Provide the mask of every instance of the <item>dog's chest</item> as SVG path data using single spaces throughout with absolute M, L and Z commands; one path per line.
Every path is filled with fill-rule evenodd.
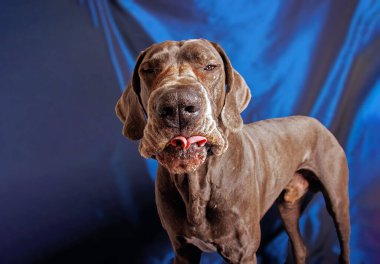
M 186 242 L 192 244 L 197 247 L 201 250 L 205 252 L 213 252 L 217 251 L 216 245 L 213 243 L 209 242 L 205 242 L 205 241 L 193 236 L 189 237 L 185 237 Z
M 239 210 L 228 202 L 228 193 L 225 189 L 221 189 L 218 185 L 211 184 L 211 181 L 196 175 L 187 175 L 187 177 L 177 178 L 176 187 L 185 205 L 186 211 L 186 227 L 183 236 L 186 241 L 194 245 L 203 251 L 208 252 L 215 252 L 219 246 L 223 244 L 223 238 L 231 236 L 235 233 L 236 229 L 235 223 L 240 222 L 239 215 L 234 212 Z
M 187 217 L 187 231 L 184 237 L 187 242 L 194 245 L 203 251 L 208 252 L 213 252 L 217 251 L 217 247 L 222 244 L 222 238 L 234 233 L 235 226 L 231 224 L 237 221 L 232 213 L 224 209 L 220 210 L 219 206 L 224 207 L 218 203 L 219 201 L 212 200 L 205 204 L 205 206 L 201 206 L 197 208 L 188 206 Z
M 217 237 L 221 234 L 216 234 L 222 232 L 215 232 L 215 230 L 222 230 L 216 222 L 212 220 L 208 219 L 209 211 L 208 209 L 206 212 L 201 212 L 197 211 L 198 223 L 190 222 L 195 217 L 189 214 L 193 212 L 188 212 L 188 218 L 187 222 L 188 226 L 187 231 L 185 237 L 186 242 L 192 244 L 200 249 L 205 252 L 213 252 L 217 251 L 217 247 L 216 243 Z

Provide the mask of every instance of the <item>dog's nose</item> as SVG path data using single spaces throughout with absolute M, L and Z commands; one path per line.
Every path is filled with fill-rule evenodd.
M 182 128 L 197 120 L 201 113 L 202 106 L 200 97 L 197 93 L 193 91 L 189 88 L 182 88 L 180 89 L 174 89 L 164 94 L 159 98 L 158 113 L 161 119 L 169 126 L 179 126 L 179 128 Z

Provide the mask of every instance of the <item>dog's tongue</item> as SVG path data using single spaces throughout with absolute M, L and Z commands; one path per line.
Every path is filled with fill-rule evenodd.
M 181 148 L 186 150 L 190 148 L 190 147 L 193 143 L 197 143 L 200 147 L 205 145 L 208 139 L 202 136 L 192 136 L 188 138 L 186 138 L 182 136 L 177 136 L 170 140 L 170 144 L 176 147 L 177 146 L 181 146 Z

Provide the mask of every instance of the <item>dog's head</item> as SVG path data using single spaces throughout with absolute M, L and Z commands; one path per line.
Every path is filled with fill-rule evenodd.
M 246 107 L 250 99 L 250 92 L 243 78 L 233 69 L 229 60 L 223 49 L 217 44 L 202 39 L 182 41 L 169 41 L 153 45 L 139 54 L 130 82 L 116 105 L 116 112 L 120 120 L 124 123 L 123 134 L 133 140 L 141 139 L 140 146 L 140 154 L 147 158 L 155 158 L 172 173 L 186 173 L 194 171 L 205 161 L 208 155 L 220 155 L 229 147 L 225 135 L 226 131 L 237 132 L 242 128 L 243 122 L 240 114 Z

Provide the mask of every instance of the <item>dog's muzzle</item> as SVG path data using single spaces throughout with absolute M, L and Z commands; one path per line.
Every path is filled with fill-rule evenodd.
M 140 153 L 145 157 L 155 157 L 160 163 L 173 173 L 184 173 L 196 170 L 206 160 L 207 156 L 212 154 L 219 155 L 228 147 L 223 136 L 218 129 L 216 121 L 213 116 L 211 103 L 206 90 L 198 83 L 188 81 L 182 83 L 166 84 L 153 91 L 148 102 L 148 123 L 144 130 L 144 136 L 140 144 Z
M 156 102 L 156 109 L 155 113 L 158 115 L 158 119 L 162 122 L 162 126 L 177 128 L 179 133 L 183 133 L 195 126 L 200 122 L 205 111 L 205 101 L 199 91 L 199 88 L 188 85 L 176 85 L 164 89 L 155 100 Z

